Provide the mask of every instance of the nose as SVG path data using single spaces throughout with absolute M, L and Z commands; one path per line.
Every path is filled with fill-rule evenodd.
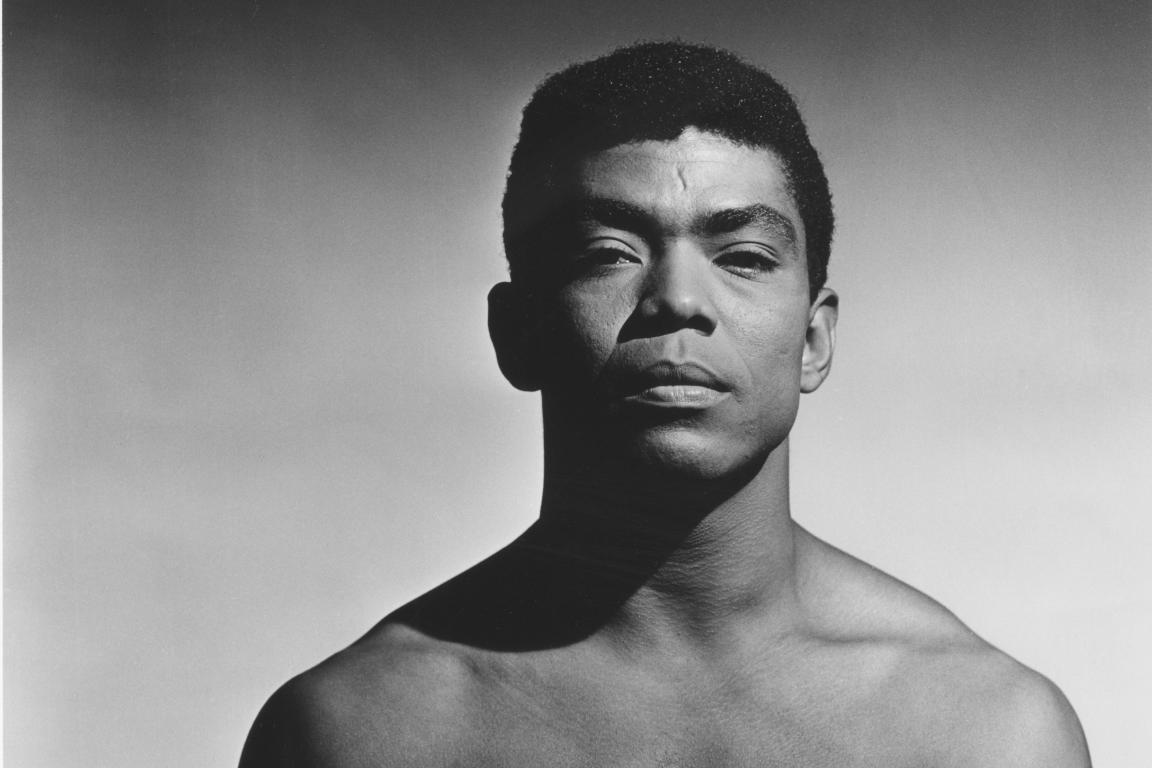
M 645 277 L 642 294 L 632 318 L 638 335 L 661 335 L 687 328 L 709 336 L 716 328 L 717 317 L 710 290 L 710 265 L 707 258 L 695 248 L 683 246 L 672 246 L 653 260 Z

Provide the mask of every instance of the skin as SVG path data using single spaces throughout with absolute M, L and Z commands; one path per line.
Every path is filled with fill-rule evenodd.
M 675 141 L 626 144 L 587 157 L 571 175 L 572 215 L 561 223 L 547 281 L 530 289 L 502 283 L 490 293 L 492 334 L 502 369 L 514 386 L 542 392 L 545 433 L 545 477 L 540 520 L 503 551 L 393 613 L 357 643 L 282 687 L 261 711 L 244 748 L 242 768 L 265 766 L 939 766 L 1082 767 L 1089 761 L 1076 717 L 1055 685 L 986 644 L 932 599 L 815 538 L 791 520 L 788 493 L 788 437 L 802 393 L 817 389 L 829 373 L 834 348 L 837 298 L 829 289 L 809 297 L 802 225 L 775 154 L 690 129 Z

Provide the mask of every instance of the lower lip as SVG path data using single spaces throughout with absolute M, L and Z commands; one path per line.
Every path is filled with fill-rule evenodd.
M 630 402 L 647 405 L 681 408 L 707 408 L 726 398 L 729 393 L 703 386 L 677 384 L 675 385 L 661 385 L 648 388 L 626 398 Z

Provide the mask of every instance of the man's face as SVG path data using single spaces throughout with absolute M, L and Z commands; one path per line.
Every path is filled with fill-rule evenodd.
M 803 227 L 777 157 L 771 151 L 743 147 L 716 135 L 689 129 L 674 141 L 646 141 L 615 147 L 589 156 L 576 166 L 554 251 L 540 256 L 555 279 L 542 304 L 538 346 L 547 429 L 580 432 L 603 454 L 702 477 L 719 477 L 762 459 L 787 437 L 797 410 L 807 329 L 811 318 Z

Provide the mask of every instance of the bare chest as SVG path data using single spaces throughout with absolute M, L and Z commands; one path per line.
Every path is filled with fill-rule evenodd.
M 615 680 L 588 680 L 561 685 L 501 685 L 474 699 L 463 751 L 472 756 L 465 764 L 512 766 L 625 766 L 631 768 L 694 766 L 728 768 L 786 766 L 811 768 L 867 766 L 894 768 L 904 765 L 931 765 L 906 728 L 900 728 L 890 715 L 868 710 L 860 696 L 845 695 L 837 701 L 833 692 L 757 685 L 753 680 L 700 683 L 696 688 L 636 682 L 624 676 Z

